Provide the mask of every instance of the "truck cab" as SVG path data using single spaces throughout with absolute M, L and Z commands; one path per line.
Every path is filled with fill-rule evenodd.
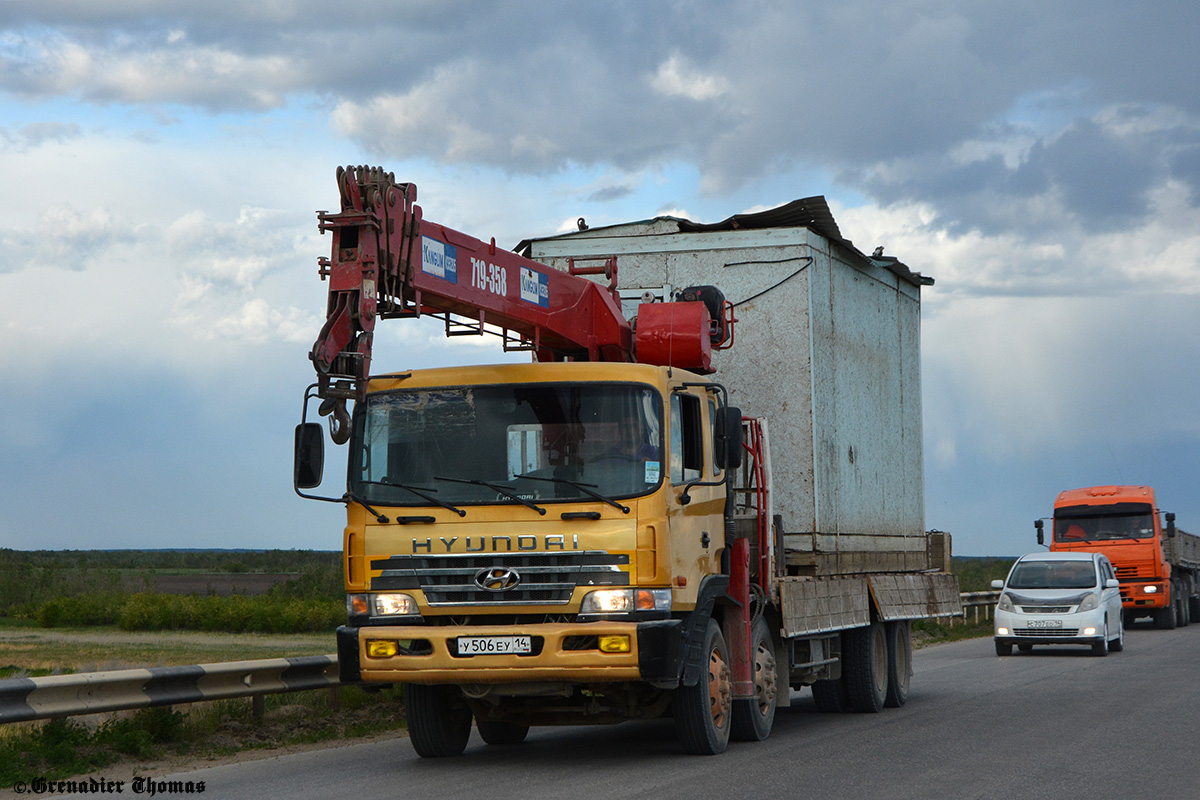
M 1159 627 L 1175 627 L 1177 622 L 1176 593 L 1180 590 L 1172 584 L 1172 568 L 1165 554 L 1165 541 L 1175 535 L 1173 515 L 1167 514 L 1165 527 L 1158 509 L 1153 489 L 1145 486 L 1100 486 L 1061 492 L 1055 500 L 1052 536 L 1049 548 L 1052 552 L 1096 552 L 1105 554 L 1114 566 L 1119 582 L 1126 623 L 1142 616 L 1152 616 Z
M 349 519 L 343 536 L 349 623 L 337 631 L 342 680 L 433 685 L 470 683 L 466 704 L 477 719 L 524 725 L 554 717 L 591 722 L 657 716 L 666 706 L 664 691 L 679 686 L 689 638 L 688 619 L 700 605 L 707 620 L 728 588 L 723 567 L 728 472 L 741 455 L 740 411 L 726 408 L 720 384 L 684 370 L 637 364 L 565 363 L 433 369 L 374 378 L 353 413 L 348 466 Z

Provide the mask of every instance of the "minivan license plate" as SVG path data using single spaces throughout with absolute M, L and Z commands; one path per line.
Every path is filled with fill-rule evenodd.
M 1027 624 L 1032 628 L 1062 628 L 1062 620 L 1050 619 L 1048 620 L 1032 620 Z
M 464 636 L 456 638 L 459 656 L 472 655 L 495 654 L 525 654 L 531 652 L 531 638 L 527 636 L 510 636 L 468 637 Z

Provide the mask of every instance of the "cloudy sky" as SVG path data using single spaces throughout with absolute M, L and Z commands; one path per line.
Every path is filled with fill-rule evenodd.
M 335 166 L 374 163 L 418 184 L 425 216 L 505 245 L 570 228 L 581 215 L 593 226 L 670 214 L 707 222 L 823 193 L 846 236 L 867 253 L 878 245 L 938 282 L 924 292 L 923 345 L 927 525 L 953 532 L 958 555 L 1013 555 L 1034 549 L 1032 519 L 1048 514 L 1058 490 L 1102 483 L 1150 483 L 1184 528 L 1200 531 L 1200 336 L 1200 4 L 1191 1 L 967 3 L 949 0 L 809 2 L 361 2 L 334 7 L 314 0 L 0 0 L 0 546 L 20 548 L 253 547 L 339 549 L 342 507 L 299 500 L 290 489 L 291 441 L 326 300 L 315 262 L 330 246 L 316 231 L 314 210 L 336 207 Z M 440 330 L 391 322 L 377 335 L 376 370 L 499 360 L 494 345 L 444 341 Z

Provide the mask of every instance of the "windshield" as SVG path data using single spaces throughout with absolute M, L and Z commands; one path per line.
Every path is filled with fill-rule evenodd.
M 1054 521 L 1054 538 L 1055 542 L 1092 541 L 1118 539 L 1139 539 L 1152 538 L 1154 534 L 1153 511 L 1149 504 L 1139 503 L 1119 503 L 1102 506 L 1068 506 L 1057 509 Z
M 1079 589 L 1094 588 L 1097 584 L 1096 573 L 1092 561 L 1031 561 L 1019 563 L 1014 569 L 1007 584 L 1007 589 Z
M 430 506 L 430 497 L 443 504 L 516 504 L 634 496 L 652 491 L 661 481 L 662 401 L 658 392 L 644 385 L 621 384 L 521 385 L 511 386 L 456 387 L 390 392 L 368 396 L 356 418 L 350 480 L 351 490 L 369 503 Z

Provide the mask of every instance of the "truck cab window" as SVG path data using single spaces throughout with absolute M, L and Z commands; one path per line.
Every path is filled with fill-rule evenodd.
M 700 399 L 692 395 L 673 393 L 671 397 L 671 439 L 670 458 L 671 480 L 677 484 L 700 479 L 703 462 L 703 434 Z

